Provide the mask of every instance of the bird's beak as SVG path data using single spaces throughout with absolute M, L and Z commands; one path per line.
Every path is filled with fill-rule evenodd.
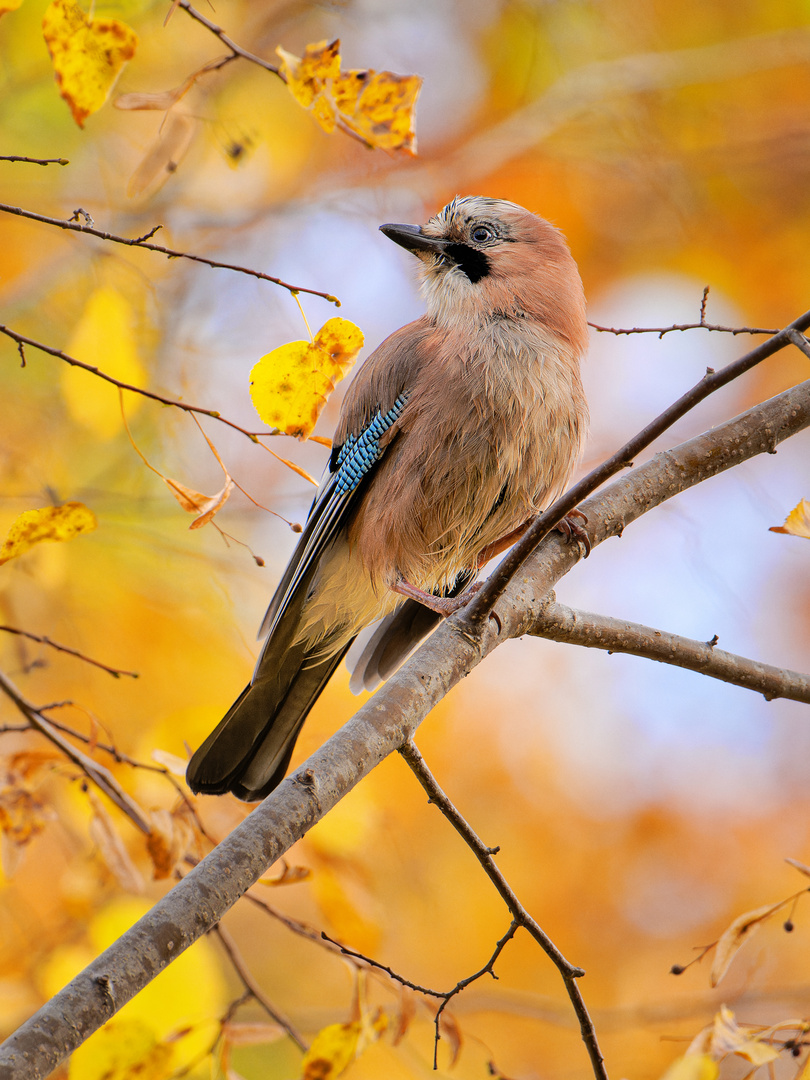
M 390 239 L 412 253 L 418 256 L 424 253 L 447 255 L 447 241 L 423 234 L 420 227 L 407 224 L 385 224 L 380 226 L 380 231 Z

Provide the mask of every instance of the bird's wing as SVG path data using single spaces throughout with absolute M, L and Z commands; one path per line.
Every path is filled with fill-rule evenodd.
M 386 450 L 379 442 L 403 413 L 411 391 L 405 389 L 395 399 L 392 406 L 384 412 L 380 408 L 358 433 L 347 435 L 341 446 L 333 450 L 329 471 L 313 504 L 303 532 L 265 615 L 259 636 L 271 636 L 299 586 L 344 525 L 348 515 L 357 503 L 362 483 L 369 475 Z

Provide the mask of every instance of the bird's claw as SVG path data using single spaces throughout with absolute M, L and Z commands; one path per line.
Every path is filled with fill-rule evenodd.
M 585 529 L 575 519 L 580 519 L 587 524 L 587 515 L 575 508 L 559 521 L 555 528 L 564 536 L 566 543 L 570 543 L 573 538 L 582 543 L 585 550 L 585 559 L 591 554 L 591 541 Z

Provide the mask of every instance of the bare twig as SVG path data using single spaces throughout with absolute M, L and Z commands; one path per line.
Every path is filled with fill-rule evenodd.
M 595 1030 L 576 980 L 585 974 L 584 970 L 570 963 L 523 906 L 495 863 L 493 856 L 499 850 L 486 846 L 446 795 L 430 771 L 415 744 L 410 739 L 398 750 L 428 795 L 431 802 L 437 806 L 473 852 L 513 916 L 513 928 L 499 943 L 492 962 L 519 925 L 524 927 L 552 961 L 559 971 L 580 1024 L 581 1034 L 589 1055 L 594 1076 L 602 1080 L 608 1080 Z
M 224 417 L 217 411 L 189 404 L 119 380 L 96 367 L 71 356 L 63 351 L 50 346 L 21 334 L 4 325 L 0 325 L 0 332 L 16 342 L 18 347 L 29 346 L 57 358 L 70 365 L 86 371 L 118 388 L 137 394 L 165 405 L 169 405 L 190 413 L 208 416 L 238 431 L 249 438 L 253 442 L 261 445 L 258 435 L 274 433 L 255 433 Z
M 222 29 L 195 9 L 187 0 L 177 0 L 176 6 L 182 7 L 189 15 L 216 36 L 231 51 L 230 55 L 209 65 L 210 70 L 215 70 L 234 59 L 241 58 L 259 66 L 270 73 L 275 75 L 286 84 L 287 80 L 284 74 L 278 66 L 237 45 Z M 359 142 L 370 150 L 374 148 L 373 144 L 346 124 L 337 114 L 335 120 L 335 126 L 345 134 Z
M 810 326 L 810 310 L 774 336 L 718 372 L 709 369 L 701 380 L 615 453 L 571 488 L 549 508 L 539 515 L 486 581 L 470 603 L 459 616 L 456 624 L 461 632 L 473 635 L 480 633 L 494 605 L 505 590 L 509 582 L 543 537 L 549 533 L 564 516 L 577 507 L 578 503 L 597 489 L 609 478 L 632 464 L 633 458 L 682 417 L 712 393 L 726 385 L 789 344 L 795 344 L 792 337 L 797 334 L 804 341 L 803 331 Z
M 626 653 L 697 671 L 708 676 L 761 693 L 766 699 L 785 698 L 810 704 L 810 675 L 766 664 L 715 648 L 715 640 L 701 642 L 643 625 L 589 612 L 578 611 L 552 601 L 539 612 L 529 633 L 546 639 L 614 652 Z
M 211 930 L 218 938 L 228 956 L 231 963 L 246 989 L 256 1001 L 279 1026 L 285 1030 L 290 1038 L 302 1051 L 306 1051 L 307 1044 L 289 1020 L 281 1014 L 269 1000 L 261 988 L 254 979 L 229 932 L 220 924 L 216 924 Z
M 116 678 L 123 676 L 138 678 L 137 672 L 114 668 L 100 662 L 74 649 L 57 643 L 45 636 L 39 636 L 20 629 L 5 625 L 0 625 L 0 631 L 26 638 L 73 656 L 87 663 L 97 667 L 107 672 Z
M 150 826 L 136 802 L 124 791 L 109 771 L 75 748 L 59 733 L 51 722 L 43 716 L 41 711 L 29 702 L 6 676 L 0 672 L 0 690 L 6 694 L 28 721 L 32 728 L 36 729 L 55 745 L 105 794 L 126 814 L 141 831 L 147 834 L 151 831 Z
M 193 19 L 201 24 L 213 34 L 230 50 L 232 55 L 249 61 L 261 67 L 285 81 L 278 66 L 242 48 L 226 35 L 223 29 L 208 19 L 198 11 L 186 0 L 179 0 L 177 5 L 183 8 Z
M 0 203 L 0 211 L 43 223 L 59 228 L 93 236 L 103 240 L 128 246 L 141 248 L 163 254 L 169 258 L 180 258 L 203 264 L 213 268 L 224 269 L 243 274 L 278 285 L 293 294 L 304 293 L 320 297 L 340 307 L 340 300 L 331 294 L 306 287 L 291 284 L 279 278 L 240 265 L 218 261 L 206 257 L 148 242 L 147 237 L 153 235 L 159 226 L 157 226 L 143 237 L 128 238 L 99 230 L 87 224 L 82 224 L 78 221 L 53 218 L 17 207 Z M 86 212 L 75 211 L 74 216 Z
M 46 166 L 50 164 L 57 164 L 61 166 L 65 166 L 69 164 L 69 160 L 62 158 L 46 159 L 34 158 L 26 156 L 12 155 L 0 155 L 0 160 L 4 161 L 13 162 L 32 163 L 42 166 Z
M 672 332 L 681 332 L 696 329 L 704 329 L 708 331 L 728 333 L 734 336 L 742 334 L 757 335 L 773 335 L 779 333 L 778 329 L 751 327 L 733 327 L 717 324 L 711 324 L 702 320 L 695 323 L 674 324 L 664 327 L 644 327 L 622 328 L 607 327 L 591 322 L 587 325 L 599 332 L 617 335 L 656 334 L 660 338 Z

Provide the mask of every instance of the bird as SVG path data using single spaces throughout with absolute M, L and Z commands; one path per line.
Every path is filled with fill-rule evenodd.
M 389 676 L 440 620 L 466 602 L 478 572 L 490 558 L 513 544 L 535 516 L 563 491 L 581 455 L 589 415 L 579 372 L 588 338 L 583 285 L 563 233 L 548 221 L 511 201 L 481 196 L 456 196 L 424 225 L 384 224 L 381 233 L 416 257 L 426 313 L 393 333 L 366 359 L 344 395 L 327 470 L 296 547 L 272 599 L 260 631 L 266 637 L 251 682 L 188 762 L 187 780 L 194 793 L 232 793 L 247 802 L 262 799 L 283 781 L 304 719 L 358 634 L 379 620 L 379 626 L 357 655 L 351 689 L 372 689 Z

